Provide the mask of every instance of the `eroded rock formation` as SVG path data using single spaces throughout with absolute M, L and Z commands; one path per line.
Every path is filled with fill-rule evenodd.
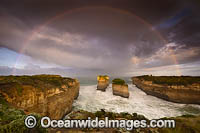
M 98 84 L 97 85 L 97 90 L 106 91 L 106 89 L 109 85 L 109 77 L 106 75 L 103 76 L 101 75 L 97 77 Z
M 7 102 L 13 105 L 26 111 L 27 112 L 33 112 L 41 114 L 43 116 L 48 116 L 52 118 L 53 119 L 60 119 L 66 114 L 70 112 L 72 108 L 72 104 L 75 98 L 77 98 L 79 93 L 79 88 L 80 86 L 78 80 L 69 78 L 64 78 L 60 76 L 56 75 L 36 75 L 34 76 L 1 76 L 0 79 L 0 94 L 4 97 Z
M 115 79 L 112 81 L 112 85 L 113 95 L 117 95 L 122 97 L 129 98 L 129 96 L 128 85 L 126 84 L 124 80 L 119 79 Z
M 199 83 L 195 83 L 184 85 L 168 85 L 164 83 L 162 84 L 154 83 L 151 81 L 146 80 L 143 78 L 134 77 L 132 78 L 133 84 L 134 84 L 139 88 L 145 92 L 146 94 L 155 96 L 159 98 L 173 102 L 189 104 L 200 104 L 200 85 Z

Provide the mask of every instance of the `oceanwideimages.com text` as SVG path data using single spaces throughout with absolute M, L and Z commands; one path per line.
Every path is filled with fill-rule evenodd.
M 63 120 L 53 120 L 48 117 L 42 117 L 40 121 L 41 126 L 44 128 L 124 128 L 127 130 L 132 130 L 135 128 L 175 128 L 175 120 L 150 120 L 150 122 L 147 122 L 147 120 L 111 120 L 107 117 L 106 116 L 104 120 L 100 119 L 97 117 L 95 119 L 91 119 L 89 116 L 88 119 L 80 120 L 74 120 L 69 119 Z M 32 128 L 36 126 L 37 122 L 34 116 L 27 116 L 25 120 L 25 124 L 28 128 Z

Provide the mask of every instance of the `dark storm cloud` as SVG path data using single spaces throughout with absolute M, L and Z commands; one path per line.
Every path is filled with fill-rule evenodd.
M 174 64 L 171 51 L 173 50 L 173 55 L 176 56 L 178 63 L 182 64 L 192 62 L 199 60 L 200 53 L 199 38 L 199 17 L 197 13 L 198 9 L 194 2 L 183 0 L 168 0 L 164 1 L 156 0 L 97 0 L 70 0 L 66 1 L 62 0 L 57 1 L 53 0 L 45 0 L 41 1 L 37 0 L 21 0 L 17 1 L 5 0 L 0 1 L 0 23 L 1 27 L 0 36 L 0 46 L 8 48 L 13 50 L 19 52 L 23 49 L 25 54 L 34 58 L 63 66 L 67 66 L 82 69 L 93 69 L 101 71 L 112 71 L 110 70 L 126 71 L 130 68 L 141 67 L 145 68 L 159 66 Z M 65 11 L 66 12 L 76 8 L 80 8 L 88 6 L 92 8 L 79 10 L 65 15 L 40 29 L 31 36 L 34 30 L 52 17 Z M 186 8 L 192 9 L 190 13 L 181 18 L 172 25 L 171 20 L 177 16 L 178 12 Z M 133 15 L 127 14 L 118 10 L 110 9 L 106 7 L 111 7 L 130 12 L 142 18 L 148 23 L 152 25 L 152 27 L 144 23 Z M 154 30 L 159 30 L 170 43 L 166 44 Z M 153 28 L 163 24 L 169 23 L 169 27 L 166 29 Z
M 1 8 L 3 8 L 8 12 L 22 19 L 27 22 L 28 25 L 31 26 L 35 24 L 39 24 L 40 23 L 46 19 L 64 11 L 86 6 L 107 6 L 111 7 L 118 8 L 132 12 L 143 18 L 144 18 L 148 21 L 153 24 L 159 22 L 156 20 L 163 20 L 166 16 L 170 16 L 172 12 L 173 12 L 180 9 L 184 4 L 184 0 L 165 0 L 164 2 L 159 0 L 139 0 L 141 1 L 135 0 L 83 0 L 61 0 L 57 1 L 53 0 L 41 0 L 43 1 L 37 0 L 20 0 L 16 1 L 10 0 L 1 0 Z

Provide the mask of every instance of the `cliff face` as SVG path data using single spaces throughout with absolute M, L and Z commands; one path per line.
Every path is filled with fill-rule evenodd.
M 129 97 L 128 85 L 122 85 L 116 84 L 112 84 L 113 94 L 113 95 L 117 95 L 122 97 L 127 98 Z
M 156 84 L 151 81 L 147 81 L 143 79 L 135 77 L 133 77 L 132 80 L 135 85 L 146 93 L 150 95 L 156 96 L 156 97 L 160 98 L 173 102 L 189 104 L 200 104 L 200 84 L 196 83 L 184 85 L 170 85 L 160 84 Z
M 63 78 L 59 76 L 49 75 L 39 75 L 35 76 L 4 76 L 0 77 L 0 94 L 2 94 L 6 101 L 16 107 L 24 110 L 27 112 L 33 112 L 41 114 L 43 116 L 48 116 L 52 118 L 53 119 L 59 119 L 65 115 L 65 114 L 70 112 L 72 108 L 72 104 L 74 100 L 74 99 L 78 97 L 79 89 L 80 86 L 78 81 L 75 79 L 67 78 Z

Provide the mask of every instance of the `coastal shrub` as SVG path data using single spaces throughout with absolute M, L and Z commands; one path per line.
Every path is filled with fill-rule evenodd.
M 176 127 L 174 128 L 160 128 L 157 130 L 161 133 L 198 133 L 200 131 L 200 127 L 199 125 L 200 123 L 198 123 L 200 119 L 200 116 L 196 116 L 182 115 L 184 116 L 174 117 L 173 120 L 177 121 L 176 122 Z M 169 118 L 171 119 L 173 118 Z
M 113 79 L 112 82 L 114 84 L 125 85 L 125 81 L 119 78 L 115 78 L 117 79 Z
M 5 100 L 1 94 L 0 95 L 0 106 L 1 104 L 0 108 L 7 107 L 8 105 L 7 101 Z
M 190 118 L 191 117 L 196 117 L 194 115 L 186 114 L 187 115 L 182 115 L 182 117 Z
M 35 128 L 31 129 L 26 128 L 24 122 L 25 117 L 26 119 L 26 115 L 22 115 L 24 116 L 19 117 L 21 118 L 15 119 L 6 124 L 0 126 L 0 132 L 14 133 L 18 133 L 31 132 L 31 131 L 34 132 L 47 133 L 47 130 L 41 127 L 40 123 L 37 124 Z M 40 119 L 39 116 L 34 115 L 36 116 L 36 119 Z
M 134 117 L 137 117 L 137 113 L 132 113 L 133 118 Z
M 126 112 L 122 112 L 120 113 L 121 117 L 127 118 L 125 117 L 128 115 L 130 114 Z
M 47 132 L 46 129 L 42 128 L 40 124 L 40 123 L 33 129 L 29 129 L 25 127 L 24 120 L 26 117 L 25 113 L 21 110 L 14 108 L 8 105 L 8 104 L 0 94 L 0 132 L 13 133 L 21 133 L 33 131 L 34 132 L 46 133 Z M 40 118 L 42 117 L 37 114 L 31 114 L 35 116 L 37 120 L 42 119 Z
M 96 111 L 95 114 L 95 116 L 100 118 L 104 116 L 105 112 L 101 111 Z
M 159 84 L 174 85 L 190 85 L 196 83 L 200 83 L 200 77 L 183 76 L 156 76 L 142 75 L 144 76 L 140 76 L 136 77 L 142 80 L 151 81 L 154 83 Z
M 1 88 L 5 86 L 5 88 L 9 87 L 9 86 L 13 87 L 14 86 L 17 90 L 18 94 L 20 95 L 23 89 L 23 85 L 29 85 L 39 89 L 43 90 L 47 88 L 53 88 L 58 87 L 58 88 L 62 86 L 62 84 L 66 84 L 67 85 L 69 81 L 74 81 L 74 79 L 68 78 L 62 78 L 61 76 L 57 75 L 34 75 L 32 76 L 0 76 L 0 86 Z
M 109 118 L 110 119 L 115 119 L 116 118 L 116 114 L 112 112 L 107 112 L 105 116 Z

